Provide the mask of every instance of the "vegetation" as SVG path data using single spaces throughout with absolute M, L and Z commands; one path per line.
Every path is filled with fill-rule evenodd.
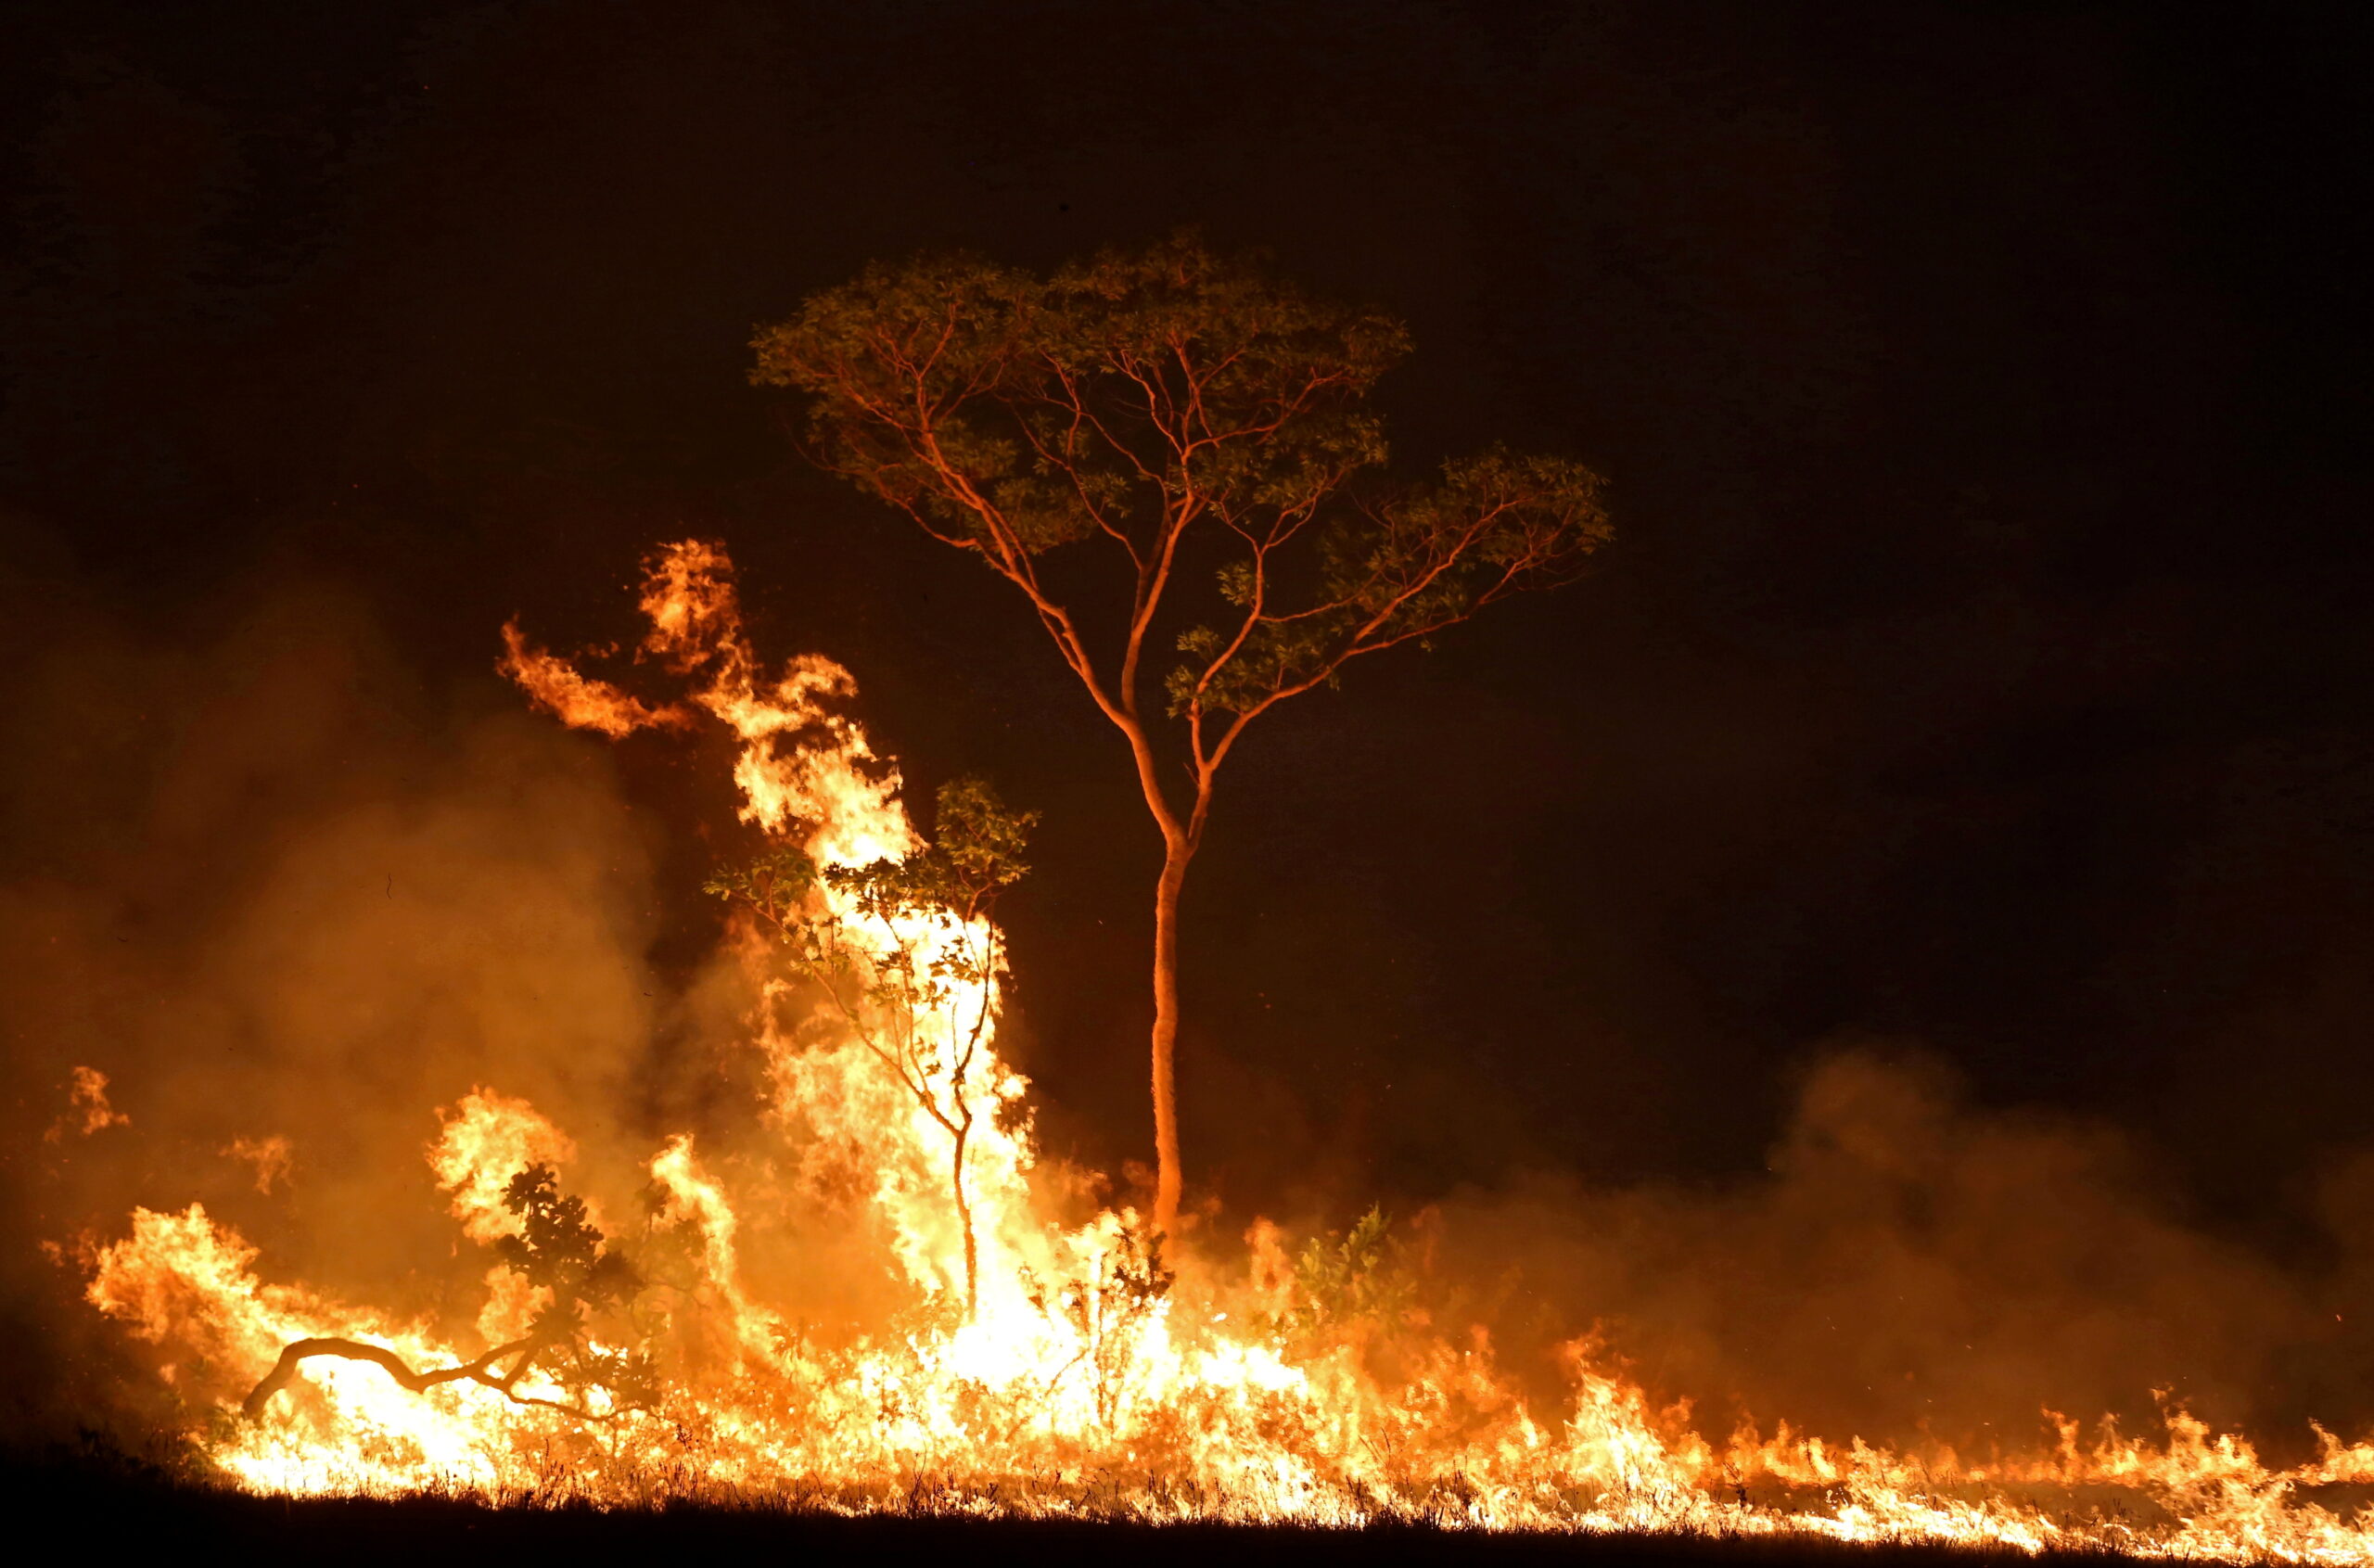
M 963 1231 L 967 1314 L 977 1308 L 978 1247 L 965 1178 L 966 1154 L 978 1115 L 973 1078 L 995 1009 L 996 977 L 1003 968 L 1001 934 L 989 915 L 998 896 L 1029 869 L 1021 858 L 1037 813 L 1010 811 L 987 782 L 960 777 L 938 792 L 934 843 L 901 860 L 880 860 L 862 867 L 821 867 L 796 847 L 779 844 L 759 860 L 712 877 L 707 889 L 752 911 L 775 934 L 792 970 L 823 995 L 835 1015 L 951 1140 L 948 1179 L 951 1202 Z M 816 896 L 821 884 L 847 896 L 847 912 L 832 911 Z
M 1390 1235 L 1390 1221 L 1381 1207 L 1373 1206 L 1340 1237 L 1313 1236 L 1294 1261 L 1292 1298 L 1275 1324 L 1290 1345 L 1302 1348 L 1357 1326 L 1395 1326 L 1409 1310 L 1416 1296 L 1417 1280 L 1404 1258 L 1402 1243 Z
M 1142 1238 L 1124 1230 L 1110 1252 L 1098 1254 L 1091 1276 L 1053 1283 L 1043 1281 L 1027 1266 L 1023 1271 L 1026 1291 L 1034 1307 L 1048 1318 L 1072 1329 L 1082 1346 L 1079 1356 L 1057 1374 L 1056 1382 L 1084 1362 L 1091 1376 L 1099 1419 L 1111 1426 L 1134 1330 L 1148 1319 L 1175 1281 L 1175 1274 L 1161 1261 L 1161 1236 Z
M 1124 737 L 1166 852 L 1155 897 L 1151 1077 L 1157 1158 L 1155 1228 L 1175 1227 L 1182 1178 L 1175 1089 L 1178 912 L 1186 873 L 1203 841 L 1219 774 L 1250 724 L 1289 698 L 1333 682 L 1352 659 L 1428 637 L 1516 593 L 1567 581 L 1611 535 L 1595 474 L 1571 460 L 1496 451 L 1445 465 L 1432 484 L 1355 488 L 1387 455 L 1383 425 L 1365 399 L 1410 348 L 1407 328 L 1388 315 L 1320 300 L 1248 258 L 1222 256 L 1184 233 L 1141 251 L 1110 250 L 1043 276 L 960 254 L 874 266 L 758 334 L 753 380 L 810 395 L 812 451 L 820 462 L 1016 587 L 1094 704 Z M 1065 564 L 1092 549 L 1108 563 L 1102 584 Z M 1181 657 L 1155 676 L 1166 645 Z
M 553 1409 L 584 1421 L 609 1421 L 625 1409 L 648 1408 L 658 1396 L 657 1379 L 652 1358 L 639 1351 L 606 1351 L 590 1342 L 585 1330 L 594 1314 L 626 1305 L 642 1286 L 639 1275 L 588 1220 L 582 1200 L 561 1192 L 551 1166 L 536 1163 L 518 1172 L 506 1186 L 504 1206 L 521 1220 L 521 1231 L 499 1238 L 494 1245 L 504 1263 L 550 1294 L 524 1336 L 455 1366 L 418 1372 L 386 1347 L 338 1337 L 307 1338 L 287 1345 L 273 1368 L 244 1398 L 243 1414 L 253 1421 L 310 1358 L 327 1357 L 375 1363 L 402 1385 L 418 1394 L 441 1383 L 466 1380 L 494 1389 L 515 1403 Z M 520 1392 L 519 1383 L 536 1367 L 562 1387 L 567 1397 L 558 1400 Z
M 111 1547 L 154 1556 L 188 1556 L 195 1547 L 241 1561 L 297 1558 L 377 1562 L 441 1557 L 511 1564 L 744 1558 L 937 1560 L 1060 1565 L 1250 1563 L 1373 1565 L 1381 1562 L 1457 1565 L 1592 1564 L 1592 1568 L 1695 1568 L 1705 1563 L 1754 1568 L 1996 1565 L 2022 1568 L 2141 1562 L 2094 1551 L 2024 1552 L 2014 1547 L 1845 1543 L 1801 1534 L 1717 1536 L 1690 1532 L 1576 1536 L 1485 1532 L 1461 1527 L 1464 1511 L 1448 1495 L 1415 1517 L 1355 1529 L 1144 1519 L 1122 1507 L 1120 1489 L 1088 1477 L 1075 1489 L 1046 1479 L 1045 1511 L 1027 1517 L 987 1517 L 976 1501 L 921 1475 L 862 1512 L 830 1495 L 762 1492 L 722 1486 L 691 1497 L 679 1485 L 657 1486 L 640 1506 L 587 1494 L 578 1474 L 559 1470 L 549 1487 L 500 1498 L 433 1487 L 403 1497 L 270 1497 L 185 1478 L 93 1447 L 22 1455 L 0 1471 L 0 1500 L 24 1516 L 104 1521 Z

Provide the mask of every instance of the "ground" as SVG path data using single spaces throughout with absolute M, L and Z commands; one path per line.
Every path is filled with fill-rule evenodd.
M 1595 1568 L 1677 1568 L 1702 1562 L 1737 1568 L 1879 1568 L 1883 1564 L 2042 1563 L 2044 1568 L 2118 1561 L 2070 1553 L 2033 1561 L 2015 1551 L 1653 1536 L 1592 1537 L 1487 1535 L 1408 1528 L 1359 1531 L 874 1516 L 855 1519 L 759 1506 L 656 1510 L 498 1509 L 435 1497 L 389 1500 L 263 1498 L 178 1483 L 160 1471 L 97 1454 L 19 1458 L 0 1472 L 0 1502 L 19 1531 L 76 1529 L 121 1561 L 135 1555 L 350 1564 L 491 1562 L 517 1568 L 543 1563 L 929 1560 L 975 1566 L 1023 1562 L 1040 1568 L 1076 1564 L 1298 1564 L 1398 1562 L 1503 1568 L 1565 1562 Z

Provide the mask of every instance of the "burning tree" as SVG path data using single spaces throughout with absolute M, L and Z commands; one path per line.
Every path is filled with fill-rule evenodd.
M 966 1158 L 979 1112 L 968 1087 L 992 1023 L 1003 960 L 1002 933 L 989 916 L 997 897 L 1028 870 L 1020 858 L 1038 814 L 1008 810 L 987 782 L 966 778 L 951 781 L 937 793 L 937 842 L 901 859 L 881 859 L 860 866 L 823 865 L 792 843 L 779 843 L 758 860 L 713 877 L 707 889 L 752 911 L 775 934 L 793 971 L 821 992 L 835 1017 L 950 1137 L 948 1192 L 962 1230 L 967 1316 L 978 1308 L 978 1243 L 966 1182 Z M 821 884 L 846 895 L 845 908 L 833 910 L 816 896 Z
M 941 542 L 972 553 L 1019 590 L 1092 701 L 1125 738 L 1166 853 L 1155 890 L 1151 1075 L 1158 1159 L 1155 1227 L 1174 1230 L 1182 1180 L 1174 1083 L 1178 912 L 1185 875 L 1202 843 L 1219 771 L 1248 726 L 1283 701 L 1333 682 L 1353 658 L 1431 636 L 1511 593 L 1566 581 L 1610 535 L 1597 476 L 1576 462 L 1499 451 L 1446 465 L 1436 482 L 1355 494 L 1351 482 L 1386 456 L 1382 421 L 1363 405 L 1377 378 L 1409 351 L 1407 328 L 1388 316 L 1319 300 L 1249 259 L 1223 257 L 1185 234 L 1139 252 L 1112 250 L 1044 277 L 959 254 L 873 267 L 757 335 L 754 381 L 809 392 L 818 461 L 907 515 Z M 1056 551 L 1100 540 L 1118 567 L 1108 594 L 1126 608 L 1117 634 L 1101 637 L 1048 569 Z M 1183 658 L 1165 671 L 1155 708 L 1146 667 L 1167 635 Z

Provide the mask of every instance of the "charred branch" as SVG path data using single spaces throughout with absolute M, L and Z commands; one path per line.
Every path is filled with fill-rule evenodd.
M 571 1407 L 517 1394 L 516 1384 L 533 1357 L 551 1341 L 532 1337 L 496 1346 L 472 1361 L 428 1371 L 415 1371 L 400 1356 L 386 1347 L 338 1337 L 308 1337 L 287 1345 L 273 1368 L 242 1401 L 242 1414 L 249 1421 L 258 1420 L 272 1397 L 294 1380 L 305 1360 L 325 1357 L 368 1362 L 379 1367 L 398 1384 L 416 1394 L 445 1383 L 466 1380 L 491 1388 L 517 1403 L 540 1405 L 574 1411 Z M 492 1370 L 497 1363 L 516 1354 L 517 1358 L 506 1374 Z

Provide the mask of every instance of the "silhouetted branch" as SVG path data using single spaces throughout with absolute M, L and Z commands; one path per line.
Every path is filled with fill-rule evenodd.
M 541 1344 L 533 1337 L 496 1346 L 473 1361 L 426 1372 L 416 1372 L 400 1357 L 385 1347 L 338 1337 L 311 1337 L 287 1344 L 273 1368 L 244 1399 L 241 1411 L 248 1420 L 258 1420 L 270 1398 L 292 1381 L 303 1362 L 320 1356 L 364 1361 L 379 1366 L 392 1380 L 415 1394 L 449 1382 L 472 1381 L 495 1389 L 523 1403 L 552 1403 L 524 1399 L 513 1394 L 512 1386 Z M 493 1364 L 516 1352 L 521 1357 L 506 1379 L 491 1371 Z

